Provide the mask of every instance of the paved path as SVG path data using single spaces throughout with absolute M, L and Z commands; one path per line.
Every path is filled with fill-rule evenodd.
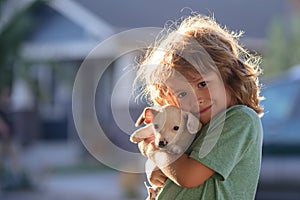
M 139 178 L 136 190 L 139 196 L 136 198 L 126 198 L 124 194 L 124 190 L 120 181 L 121 179 L 119 172 L 111 170 L 102 170 L 84 171 L 67 173 L 59 172 L 54 173 L 50 170 L 54 167 L 64 167 L 81 162 L 79 154 L 80 148 L 76 144 L 54 143 L 39 143 L 22 152 L 19 152 L 20 160 L 22 166 L 29 170 L 31 177 L 34 181 L 35 185 L 37 185 L 37 189 L 33 191 L 27 191 L 0 192 L 0 200 L 70 200 L 68 199 L 77 200 L 137 200 L 144 199 L 146 194 L 142 178 Z M 129 181 L 126 185 L 134 185 L 134 183 Z
M 120 184 L 118 174 L 110 172 L 108 173 L 87 173 L 83 174 L 51 175 L 43 180 L 39 188 L 35 191 L 25 191 L 3 192 L 0 195 L 0 199 L 7 200 L 70 200 L 68 199 L 77 200 L 122 200 L 131 199 L 125 197 Z M 143 193 L 143 188 L 140 188 L 140 194 L 138 199 L 142 199 Z M 132 200 L 135 198 L 131 198 Z

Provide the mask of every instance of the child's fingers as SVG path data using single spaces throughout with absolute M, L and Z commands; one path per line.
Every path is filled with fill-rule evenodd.
M 164 187 L 163 186 L 166 180 L 165 178 L 161 178 L 160 180 L 159 178 L 157 179 L 149 181 L 151 180 L 148 181 L 150 182 L 152 186 L 160 187 Z
M 166 181 L 167 179 L 167 177 L 165 176 L 161 170 L 153 170 L 152 172 L 148 173 L 147 174 L 148 181 L 152 184 L 150 185 L 154 185 L 158 187 L 162 187 Z
M 168 178 L 164 175 L 160 175 L 160 177 L 159 175 L 157 179 L 158 185 L 156 186 L 161 187 L 165 184 L 165 183 L 167 179 Z

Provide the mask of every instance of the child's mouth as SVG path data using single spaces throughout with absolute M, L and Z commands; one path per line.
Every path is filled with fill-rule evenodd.
M 212 105 L 211 105 L 207 107 L 201 110 L 200 109 L 200 114 L 202 114 L 206 112 L 211 109 Z

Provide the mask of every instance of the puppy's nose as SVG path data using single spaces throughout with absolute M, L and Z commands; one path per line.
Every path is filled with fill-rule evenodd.
M 165 147 L 166 146 L 168 142 L 166 141 L 160 141 L 158 146 L 161 148 Z

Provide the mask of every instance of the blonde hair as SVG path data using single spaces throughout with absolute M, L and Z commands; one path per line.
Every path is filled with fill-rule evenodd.
M 138 68 L 137 75 L 135 83 L 142 84 L 142 94 L 146 95 L 148 100 L 153 103 L 161 105 L 170 104 L 177 105 L 176 99 L 172 96 L 164 82 L 176 71 L 184 75 L 187 79 L 191 80 L 194 74 L 199 73 L 204 74 L 210 71 L 218 72 L 225 84 L 225 88 L 230 92 L 235 104 L 242 104 L 252 108 L 260 115 L 264 108 L 259 104 L 262 97 L 260 97 L 260 86 L 258 78 L 261 72 L 259 65 L 261 60 L 259 56 L 250 53 L 237 42 L 242 33 L 231 32 L 225 28 L 221 27 L 215 20 L 209 17 L 197 14 L 182 19 L 181 22 L 172 29 L 165 29 L 163 36 L 147 49 L 146 53 Z

